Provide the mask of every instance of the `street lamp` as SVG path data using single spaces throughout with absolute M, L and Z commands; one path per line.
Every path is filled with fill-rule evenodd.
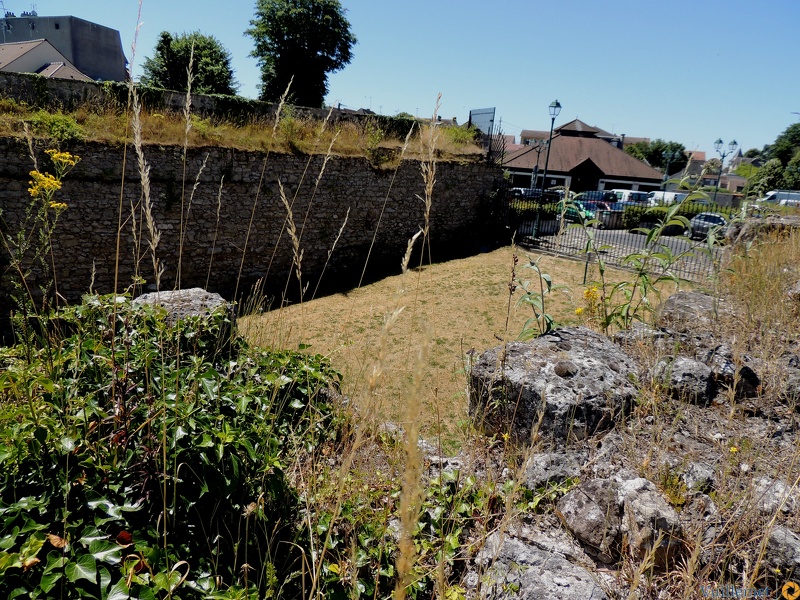
M 553 134 L 554 122 L 561 109 L 561 104 L 556 100 L 549 105 L 549 113 L 551 117 L 551 125 L 547 147 L 546 159 L 541 189 L 541 195 L 539 199 L 539 203 L 541 206 L 541 203 L 544 198 L 544 192 L 546 183 L 547 173 L 549 162 L 550 151 Z M 534 226 L 533 237 L 536 238 L 538 237 L 539 224 L 541 208 L 540 205 L 536 212 L 536 218 Z M 538 166 L 538 154 L 537 156 L 537 168 Z
M 545 143 L 542 139 L 533 146 L 533 150 L 537 153 L 537 159 L 532 176 L 530 188 L 533 196 L 533 191 L 538 187 L 537 181 L 539 173 L 539 164 L 541 151 L 545 148 Z
M 669 167 L 671 163 L 679 160 L 683 155 L 682 151 L 676 150 L 671 151 L 663 151 L 662 156 L 666 162 L 665 170 L 662 185 L 663 190 L 665 191 L 668 183 L 669 175 Z
M 548 141 L 546 159 L 542 184 L 542 197 L 544 196 L 544 192 L 549 162 L 550 151 L 553 134 L 554 122 L 562 107 L 560 103 L 556 100 L 549 105 L 549 113 L 551 117 L 551 126 Z
M 714 143 L 714 147 L 721 157 L 721 163 L 713 198 L 713 203 L 716 204 L 716 198 L 723 168 L 725 157 L 735 152 L 738 147 L 738 144 L 736 140 L 732 140 L 728 145 L 728 151 L 726 152 L 721 151 L 724 144 L 723 139 L 719 138 Z

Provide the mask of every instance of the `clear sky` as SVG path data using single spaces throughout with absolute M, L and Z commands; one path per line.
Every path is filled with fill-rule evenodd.
M 547 0 L 341 0 L 357 40 L 351 64 L 329 78 L 327 102 L 392 115 L 402 111 L 423 116 L 432 115 L 438 93 L 443 94 L 439 114 L 465 123 L 470 109 L 495 107 L 504 132 L 518 136 L 521 129 L 549 129 L 548 105 L 557 98 L 563 107 L 555 126 L 576 118 L 614 133 L 670 140 L 715 156 L 713 140 L 735 138 L 744 150 L 770 143 L 799 117 L 800 107 L 800 0 Z M 151 55 L 159 33 L 198 31 L 216 36 L 231 52 L 241 95 L 256 98 L 259 72 L 251 53 L 253 41 L 242 34 L 253 17 L 254 0 L 144 0 L 133 74 L 140 76 L 143 57 Z M 137 21 L 138 0 L 3 0 L 4 7 L 18 14 L 35 6 L 40 16 L 73 15 L 119 30 L 129 60 Z

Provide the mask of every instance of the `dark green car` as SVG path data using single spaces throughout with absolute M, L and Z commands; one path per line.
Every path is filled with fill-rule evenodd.
M 595 219 L 595 212 L 586 207 L 582 202 L 573 200 L 566 203 L 566 209 L 563 200 L 557 204 L 557 210 L 559 214 L 563 214 L 565 220 L 570 222 L 581 223 Z

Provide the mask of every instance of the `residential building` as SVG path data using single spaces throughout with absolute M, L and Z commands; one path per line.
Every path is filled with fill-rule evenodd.
M 45 39 L 65 58 L 64 62 L 72 65 L 80 72 L 94 80 L 124 81 L 128 77 L 127 62 L 123 52 L 119 31 L 72 16 L 43 17 L 33 11 L 22 13 L 19 18 L 9 11 L 0 20 L 0 44 L 27 42 Z
M 46 40 L 41 39 L 31 41 L 0 44 L 0 71 L 20 73 L 36 73 L 45 77 L 83 81 L 92 81 L 89 77 L 82 73 L 56 49 Z
M 551 144 L 545 187 L 566 186 L 576 192 L 607 189 L 627 189 L 648 191 L 659 189 L 664 175 L 645 163 L 623 152 L 625 136 L 617 136 L 576 119 L 555 129 Z M 521 137 L 526 146 L 519 150 L 507 154 L 503 163 L 504 168 L 510 172 L 513 187 L 534 187 L 542 185 L 541 179 L 547 159 L 547 141 L 550 133 L 525 130 Z

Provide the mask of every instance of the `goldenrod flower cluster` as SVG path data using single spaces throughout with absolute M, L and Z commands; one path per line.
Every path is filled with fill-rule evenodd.
M 585 306 L 575 308 L 575 314 L 578 316 L 585 316 L 590 320 L 600 316 L 600 289 L 596 286 L 590 286 L 584 290 L 583 297 Z
M 31 187 L 27 189 L 29 193 L 33 198 L 49 198 L 57 191 L 61 188 L 61 183 L 59 179 L 47 173 L 42 173 L 38 171 L 30 171 L 32 179 L 29 183 Z
M 584 298 L 589 305 L 596 304 L 599 298 L 599 290 L 596 286 L 592 286 L 584 290 L 583 294 Z

